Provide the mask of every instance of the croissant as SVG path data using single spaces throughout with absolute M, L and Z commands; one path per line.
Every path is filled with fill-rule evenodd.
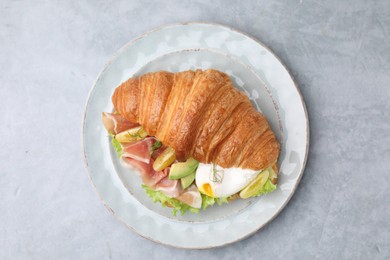
M 115 111 L 131 122 L 139 123 L 150 136 L 154 136 L 166 145 L 172 147 L 176 153 L 176 157 L 182 160 L 192 157 L 203 163 L 214 163 L 225 168 L 235 167 L 244 169 L 261 170 L 274 165 L 278 158 L 280 146 L 265 117 L 255 109 L 246 95 L 234 87 L 228 75 L 217 70 L 209 69 L 204 71 L 200 70 L 174 73 L 163 71 L 146 74 L 128 79 L 115 89 L 112 99 Z

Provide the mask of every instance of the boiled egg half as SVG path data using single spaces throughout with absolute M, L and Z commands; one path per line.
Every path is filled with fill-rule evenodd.
M 196 177 L 195 181 L 198 188 L 200 192 L 214 198 L 227 197 L 232 195 L 240 191 L 250 183 L 261 171 L 256 171 L 248 169 L 234 168 L 223 168 L 215 164 L 207 164 L 199 163 L 196 173 Z

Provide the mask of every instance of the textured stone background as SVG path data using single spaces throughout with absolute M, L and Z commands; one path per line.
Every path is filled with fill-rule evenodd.
M 133 1 L 9 1 L 0 1 L 0 209 L 0 259 L 179 259 L 183 258 L 250 259 L 390 259 L 390 14 L 389 0 L 375 1 L 312 1 L 302 0 L 280 1 Z M 180 250 L 156 244 L 134 234 L 116 220 L 103 206 L 89 181 L 83 165 L 80 139 L 82 114 L 87 95 L 95 78 L 111 55 L 129 40 L 151 29 L 165 24 L 187 21 L 207 21 L 231 26 L 250 34 L 268 45 L 290 69 L 300 87 L 308 108 L 311 130 L 310 156 L 303 179 L 294 197 L 281 214 L 270 224 L 248 239 L 224 248 L 200 251 Z

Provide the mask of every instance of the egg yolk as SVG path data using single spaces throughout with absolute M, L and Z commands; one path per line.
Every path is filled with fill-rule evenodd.
M 213 197 L 213 192 L 210 184 L 208 183 L 202 185 L 203 190 L 206 194 L 207 195 L 211 197 Z

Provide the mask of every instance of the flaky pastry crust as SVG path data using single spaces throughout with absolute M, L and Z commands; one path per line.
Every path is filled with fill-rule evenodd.
M 163 71 L 145 74 L 139 77 L 134 77 L 129 79 L 116 88 L 112 99 L 115 110 L 128 120 L 142 125 L 148 134 L 157 138 L 164 144 L 175 149 L 176 155 L 181 160 L 192 157 L 203 163 L 215 163 L 225 168 L 236 167 L 247 169 L 259 170 L 264 169 L 275 164 L 279 156 L 280 146 L 265 117 L 255 109 L 246 95 L 234 87 L 228 75 L 216 70 L 210 69 L 205 71 L 199 70 L 174 73 Z

